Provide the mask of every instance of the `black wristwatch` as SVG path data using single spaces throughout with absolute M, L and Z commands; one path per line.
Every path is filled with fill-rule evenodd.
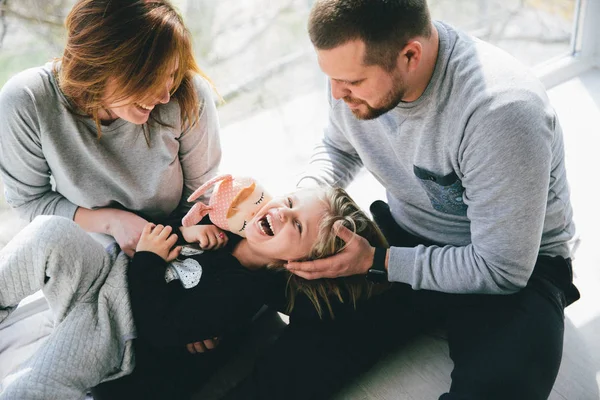
M 367 271 L 366 279 L 371 282 L 375 283 L 388 282 L 388 272 L 385 266 L 385 262 L 388 248 L 381 248 L 377 247 L 379 248 L 375 248 L 375 252 L 372 267 Z

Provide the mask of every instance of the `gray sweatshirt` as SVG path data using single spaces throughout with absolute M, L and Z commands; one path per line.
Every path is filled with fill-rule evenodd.
M 147 144 L 141 126 L 119 119 L 102 128 L 102 136 L 99 141 L 93 119 L 76 116 L 67 109 L 67 101 L 60 89 L 48 63 L 44 66 L 23 71 L 10 79 L 0 90 L 0 175 L 4 184 L 6 200 L 24 219 L 31 220 L 38 215 L 58 215 L 72 219 L 78 206 L 92 209 L 110 207 L 131 210 L 151 219 L 165 217 L 180 207 L 182 211 L 191 206 L 184 201 L 195 189 L 214 176 L 221 158 L 218 118 L 211 89 L 208 83 L 199 77 L 195 81 L 202 109 L 199 123 L 189 130 L 183 130 L 178 103 L 172 99 L 168 104 L 156 106 L 153 113 L 159 113 L 160 119 L 171 127 L 150 122 L 150 145 Z M 51 175 L 56 184 L 54 191 L 51 184 Z
M 389 280 L 410 284 L 415 289 L 426 289 L 452 293 L 511 293 L 525 286 L 532 271 L 538 254 L 570 257 L 568 241 L 575 235 L 565 166 L 562 130 L 541 83 L 519 62 L 501 50 L 440 22 L 434 22 L 439 34 L 439 52 L 434 74 L 422 96 L 414 102 L 402 103 L 377 119 L 362 121 L 356 119 L 342 100 L 336 101 L 329 92 L 329 119 L 322 142 L 315 150 L 305 177 L 345 187 L 364 165 L 386 189 L 387 199 L 395 221 L 407 231 L 438 244 L 412 248 L 392 247 L 389 256 Z

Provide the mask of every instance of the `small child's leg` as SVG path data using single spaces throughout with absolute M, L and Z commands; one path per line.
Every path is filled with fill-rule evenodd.
M 0 251 L 0 323 L 23 298 L 42 289 L 53 313 L 56 323 L 63 319 L 76 302 L 85 300 L 96 295 L 110 269 L 112 261 L 108 253 L 92 238 L 75 223 L 67 218 L 46 216 L 36 218 Z
M 83 399 L 88 389 L 94 387 L 111 374 L 119 370 L 122 346 L 118 339 L 113 337 L 110 327 L 99 321 L 97 305 L 92 303 L 78 303 L 55 329 L 38 351 L 15 372 L 4 379 L 0 384 L 0 400 L 15 400 L 70 399 Z

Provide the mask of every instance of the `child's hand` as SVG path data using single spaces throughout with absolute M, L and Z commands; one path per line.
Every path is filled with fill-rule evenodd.
M 172 230 L 171 226 L 155 225 L 149 222 L 144 228 L 136 248 L 136 252 L 145 251 L 149 251 L 155 253 L 166 261 L 169 262 L 177 258 L 181 250 L 181 247 L 172 248 L 177 241 L 177 234 L 171 234 Z
M 180 230 L 186 242 L 191 243 L 199 243 L 200 247 L 205 250 L 212 249 L 217 249 L 226 245 L 228 241 L 228 238 L 224 231 L 213 225 L 195 225 L 188 227 L 180 227 Z

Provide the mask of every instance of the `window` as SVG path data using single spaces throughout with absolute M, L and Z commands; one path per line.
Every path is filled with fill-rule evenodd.
M 259 110 L 275 107 L 309 92 L 322 89 L 323 81 L 306 33 L 306 23 L 312 0 L 251 0 L 242 2 L 235 0 L 173 0 L 185 19 L 194 37 L 196 53 L 202 66 L 212 78 L 226 102 L 221 108 L 221 118 L 224 125 L 243 119 Z M 429 5 L 434 18 L 444 20 L 506 50 L 528 65 L 535 66 L 557 57 L 576 53 L 574 32 L 579 32 L 578 0 L 430 0 Z M 75 0 L 0 0 L 0 86 L 13 74 L 23 69 L 41 64 L 61 54 L 64 37 L 63 20 Z
M 439 0 L 430 2 L 432 15 L 437 19 L 445 20 L 464 30 L 484 40 L 492 43 L 512 54 L 526 64 L 534 66 L 556 57 L 572 54 L 573 23 L 576 13 L 576 0 Z

